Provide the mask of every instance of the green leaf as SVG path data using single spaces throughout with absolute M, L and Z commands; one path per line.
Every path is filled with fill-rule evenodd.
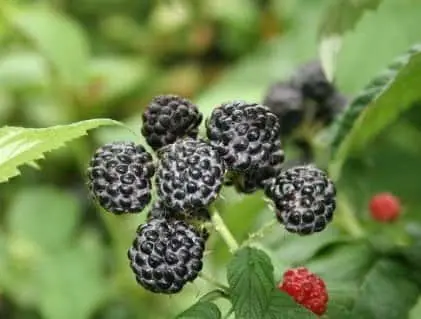
M 222 315 L 219 309 L 215 304 L 211 302 L 203 301 L 204 302 L 199 302 L 195 304 L 176 317 L 178 319 L 219 319 L 223 316 Z
M 2 155 L 0 158 L 0 183 L 8 181 L 9 178 L 19 175 L 18 167 L 26 163 L 36 160 L 44 158 L 44 153 L 53 150 L 62 146 L 67 142 L 82 136 L 89 130 L 106 125 L 123 125 L 120 123 L 110 119 L 96 119 L 83 121 L 67 125 L 62 125 L 39 129 L 14 127 L 6 127 L 0 128 L 0 152 Z
M 380 133 L 368 146 L 364 148 L 364 152 L 360 152 L 357 158 L 351 158 L 347 160 L 341 172 L 341 177 L 337 182 L 337 187 L 348 197 L 351 208 L 363 223 L 370 222 L 371 220 L 368 208 L 368 203 L 375 194 L 386 190 L 398 196 L 402 202 L 404 207 L 403 224 L 399 223 L 404 228 L 407 221 L 421 221 L 420 210 L 419 190 L 421 187 L 419 158 L 421 157 L 421 145 L 414 143 L 419 137 L 421 125 L 413 128 L 406 120 L 406 115 L 411 116 L 420 111 L 417 107 L 413 107 L 396 122 Z M 395 226 L 381 225 L 375 234 L 391 238 L 388 233 Z M 399 170 L 394 168 L 399 162 Z
M 334 0 L 330 5 L 326 11 L 320 27 L 320 41 L 319 50 L 323 67 L 329 80 L 332 80 L 336 68 L 337 56 L 339 53 L 341 48 L 343 35 L 348 31 L 354 28 L 363 15 L 366 10 L 374 10 L 378 7 L 382 0 Z
M 378 7 L 382 0 L 337 0 L 331 1 L 330 5 L 326 11 L 320 27 L 321 38 L 333 34 L 341 35 L 354 28 L 357 23 L 365 12 L 367 10 L 374 10 Z
M 395 262 L 386 260 L 379 260 L 367 274 L 361 286 L 357 299 L 354 304 L 352 312 L 352 318 L 371 319 L 395 319 L 408 318 L 409 311 L 416 302 L 419 293 L 419 289 L 416 284 L 408 275 L 408 269 Z
M 421 318 L 421 297 L 419 297 L 417 303 L 415 305 L 411 310 L 409 314 L 409 319 L 417 319 Z
M 87 65 L 89 56 L 88 43 L 82 30 L 74 21 L 57 11 L 53 11 L 45 6 L 28 6 L 6 11 L 6 19 L 22 34 L 29 39 L 42 54 L 52 65 L 60 80 L 65 84 L 74 87 L 82 86 L 87 80 Z
M 375 261 L 376 255 L 375 257 L 373 250 L 368 245 L 360 243 L 362 244 L 355 244 L 351 245 L 347 244 L 339 244 L 332 248 L 329 253 L 318 257 L 310 261 L 306 265 L 307 267 L 328 282 L 336 283 L 346 281 L 347 282 L 358 282 L 370 268 Z
M 421 2 L 412 0 L 403 0 L 399 1 L 391 0 L 384 0 L 375 12 L 367 11 L 362 17 L 354 29 L 343 36 L 342 47 L 340 54 L 339 52 L 337 70 L 335 74 L 335 82 L 342 92 L 354 96 L 391 61 L 415 43 L 421 43 L 421 34 L 418 30 L 419 22 L 421 18 Z
M 333 157 L 329 169 L 333 179 L 338 179 L 344 162 L 348 158 L 351 153 L 361 149 L 374 137 L 383 129 L 397 119 L 400 114 L 411 106 L 415 100 L 421 98 L 421 92 L 419 89 L 419 82 L 421 71 L 421 46 L 414 46 L 408 53 L 398 58 L 387 70 L 377 77 L 357 96 L 354 99 L 343 115 L 338 121 L 334 127 L 332 147 Z
M 249 247 L 246 247 L 236 252 L 227 269 L 228 282 L 230 287 L 230 297 L 237 318 L 259 319 L 266 318 L 312 318 L 308 311 L 299 306 L 286 294 L 276 291 L 273 273 L 273 267 L 269 257 L 261 250 Z
M 325 282 L 329 293 L 328 318 L 336 318 L 335 313 L 345 314 L 337 318 L 353 318 L 374 319 L 378 318 L 388 319 L 407 318 L 408 312 L 417 299 L 419 288 L 412 277 L 412 273 L 406 266 L 395 261 L 383 258 L 375 253 L 368 245 L 362 243 L 350 245 L 341 245 L 326 255 L 315 259 L 306 265 L 310 270 L 320 276 Z
M 246 247 L 236 253 L 228 266 L 227 271 L 228 282 L 230 287 L 231 299 L 236 315 L 241 318 L 262 318 L 268 306 L 272 289 L 274 285 L 273 271 L 273 267 L 270 259 L 263 251 L 248 247 Z
M 306 309 L 300 306 L 288 295 L 274 288 L 271 293 L 270 300 L 269 304 L 265 313 L 262 319 L 316 319 L 317 317 Z
M 320 233 L 304 237 L 296 237 L 291 234 L 287 234 L 281 242 L 278 237 L 278 245 L 275 254 L 278 259 L 294 264 L 297 264 L 306 261 L 312 257 L 320 250 L 324 247 L 339 241 L 344 240 L 335 228 L 331 227 Z
M 79 220 L 80 207 L 77 198 L 70 194 L 52 188 L 42 187 L 24 189 L 17 193 L 13 199 L 10 209 L 7 215 L 7 224 L 9 232 L 14 236 L 21 238 L 36 244 L 40 245 L 42 249 L 61 249 L 71 241 L 73 233 Z

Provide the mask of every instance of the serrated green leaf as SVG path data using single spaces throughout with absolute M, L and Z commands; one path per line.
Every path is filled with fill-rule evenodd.
M 240 318 L 262 318 L 267 309 L 274 284 L 273 271 L 273 267 L 270 259 L 263 251 L 248 247 L 245 247 L 236 253 L 229 264 L 227 270 L 227 276 L 230 289 L 231 299 L 236 315 Z
M 335 73 L 335 82 L 340 90 L 344 93 L 350 96 L 354 96 L 396 57 L 400 55 L 408 49 L 413 44 L 421 42 L 421 34 L 418 30 L 419 22 L 421 18 L 421 2 L 412 0 L 384 0 L 375 12 L 367 11 L 362 17 L 354 29 L 343 36 L 342 47 L 338 57 L 338 62 L 337 69 Z
M 348 156 L 353 152 L 359 150 L 364 146 L 383 129 L 397 119 L 400 114 L 407 109 L 412 106 L 414 101 L 421 98 L 421 92 L 419 88 L 421 69 L 421 46 L 414 46 L 412 49 L 392 63 L 388 69 L 379 76 L 372 80 L 360 94 L 356 96 L 341 118 L 337 122 L 333 131 L 333 140 L 332 145 L 333 158 L 330 164 L 329 169 L 332 178 L 337 180 L 341 172 L 342 165 Z
M 202 301 L 195 304 L 176 317 L 176 319 L 219 319 L 223 316 L 222 315 L 219 309 L 214 303 L 205 301 Z
M 342 36 L 348 31 L 354 28 L 366 10 L 374 10 L 378 7 L 382 0 L 334 0 L 330 5 L 326 11 L 320 27 L 319 35 L 320 39 L 319 50 L 322 64 L 328 79 L 332 81 L 334 74 L 338 55 L 342 45 Z
M 265 313 L 262 319 L 313 319 L 318 318 L 306 309 L 300 306 L 288 295 L 279 291 L 278 289 L 274 288 L 272 291 L 269 304 Z
M 273 274 L 273 267 L 269 257 L 261 250 L 249 247 L 246 247 L 236 252 L 228 266 L 227 271 L 228 282 L 230 287 L 230 297 L 236 317 L 241 318 L 255 319 L 294 318 L 313 318 L 309 312 L 296 304 L 292 300 L 289 296 L 276 290 Z
M 354 28 L 366 10 L 375 10 L 383 0 L 336 0 L 331 2 L 325 13 L 324 17 L 320 26 L 320 37 L 328 36 L 332 34 L 342 34 Z
M 33 161 L 44 158 L 44 153 L 53 150 L 62 146 L 66 143 L 81 136 L 86 135 L 86 131 L 105 125 L 123 125 L 120 123 L 110 119 L 96 119 L 83 121 L 67 125 L 62 125 L 39 129 L 12 127 L 6 127 L 0 128 L 0 183 L 8 181 L 12 177 L 19 175 L 18 167 L 26 163 L 33 163 Z
M 384 258 L 378 255 L 365 243 L 349 245 L 341 245 L 332 251 L 328 255 L 317 258 L 306 265 L 310 270 L 320 276 L 325 281 L 329 295 L 327 318 L 339 318 L 388 319 L 407 318 L 409 310 L 416 301 L 419 290 L 415 281 L 411 276 L 411 272 L 406 266 L 395 261 Z
M 416 302 L 419 293 L 419 289 L 414 281 L 408 275 L 408 269 L 395 262 L 387 260 L 380 260 L 371 269 L 367 274 L 361 286 L 357 299 L 354 304 L 352 312 L 352 318 L 371 319 L 395 319 L 408 318 L 409 312 L 412 307 Z
M 89 55 L 88 42 L 81 28 L 73 21 L 58 11 L 54 11 L 45 6 L 27 6 L 22 8 L 10 10 L 6 10 L 6 19 L 22 34 L 28 38 L 42 54 L 52 65 L 63 83 L 70 86 L 77 87 L 84 84 L 87 79 L 87 66 Z

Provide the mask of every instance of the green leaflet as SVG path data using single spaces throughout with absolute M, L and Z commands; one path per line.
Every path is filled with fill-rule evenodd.
M 335 72 L 337 57 L 342 46 L 342 40 L 345 33 L 353 29 L 366 11 L 370 10 L 374 10 L 378 7 L 382 0 L 361 0 L 357 1 L 349 0 L 336 0 L 331 3 L 326 11 L 320 27 L 319 34 L 320 39 L 319 50 L 322 64 L 329 80 L 332 80 Z
M 421 70 L 421 46 L 418 45 L 409 50 L 406 54 L 398 58 L 391 64 L 387 70 L 371 81 L 361 93 L 356 96 L 339 120 L 335 124 L 333 128 L 333 137 L 331 145 L 332 151 L 332 158 L 329 169 L 331 175 L 336 181 L 339 177 L 344 161 L 349 157 L 352 152 L 362 149 L 374 137 L 383 129 L 397 119 L 400 114 L 411 106 L 413 102 L 421 97 L 421 92 L 419 89 L 419 85 Z
M 62 146 L 66 143 L 81 136 L 86 135 L 86 131 L 105 125 L 123 125 L 120 123 L 110 119 L 97 119 L 93 120 L 88 120 L 70 124 L 37 129 L 30 128 L 10 127 L 6 127 L 0 128 L 0 183 L 8 181 L 11 178 L 20 174 L 18 167 L 27 163 L 33 165 L 34 161 L 44 157 L 43 153 L 53 150 Z
M 237 252 L 232 259 L 227 269 L 227 275 L 230 288 L 230 296 L 236 318 L 259 319 L 301 319 L 316 318 L 311 313 L 297 304 L 286 294 L 279 291 L 276 287 L 273 272 L 273 267 L 269 257 L 261 250 L 249 247 L 245 247 Z
M 219 309 L 214 303 L 206 301 L 201 301 L 196 303 L 175 318 L 178 319 L 219 319 L 222 317 L 221 313 Z

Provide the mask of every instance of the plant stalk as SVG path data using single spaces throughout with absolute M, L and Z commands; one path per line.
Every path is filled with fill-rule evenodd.
M 350 235 L 355 238 L 361 238 L 365 236 L 365 232 L 363 228 L 360 224 L 350 206 L 348 199 L 344 195 L 340 195 L 337 199 L 338 211 L 336 217 L 334 221 L 336 225 L 342 229 Z
M 254 241 L 260 238 L 263 238 L 266 234 L 268 232 L 276 225 L 278 225 L 278 223 L 277 219 L 272 219 L 272 220 L 265 224 L 259 229 L 255 232 L 250 234 L 247 240 L 245 240 L 242 244 L 242 246 L 246 246 L 253 242 Z
M 217 231 L 228 247 L 231 253 L 234 253 L 239 247 L 239 246 L 236 240 L 226 225 L 215 207 L 211 207 L 210 214 L 211 212 L 211 218 L 214 229 Z

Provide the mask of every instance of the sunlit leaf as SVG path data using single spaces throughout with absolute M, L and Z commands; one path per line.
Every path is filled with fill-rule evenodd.
M 341 118 L 337 122 L 334 128 L 332 146 L 333 158 L 330 164 L 330 172 L 333 178 L 337 179 L 340 174 L 341 168 L 344 162 L 352 153 L 361 149 L 387 126 L 394 122 L 400 114 L 412 106 L 414 101 L 421 98 L 421 91 L 418 86 L 421 80 L 421 46 L 415 46 L 404 55 L 395 60 L 387 70 L 372 80 L 360 94 L 356 96 Z
M 342 37 L 345 33 L 353 28 L 361 18 L 365 11 L 369 10 L 373 10 L 378 7 L 382 0 L 337 0 L 332 1 L 325 14 L 320 27 L 320 42 L 319 49 L 322 65 L 329 80 L 332 80 L 336 68 L 337 56 L 340 51 L 342 43 Z
M 0 183 L 5 182 L 10 178 L 19 175 L 18 167 L 26 163 L 32 163 L 36 160 L 44 158 L 44 153 L 51 151 L 62 146 L 67 142 L 87 134 L 87 131 L 105 125 L 121 125 L 120 123 L 110 119 L 96 119 L 92 120 L 83 121 L 67 125 L 62 125 L 39 129 L 12 127 L 6 127 L 0 128 Z

